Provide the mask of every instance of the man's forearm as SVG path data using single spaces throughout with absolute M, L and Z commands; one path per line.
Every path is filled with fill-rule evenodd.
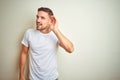
M 58 28 L 55 28 L 53 31 L 57 37 L 59 41 L 60 46 L 64 48 L 66 51 L 70 53 L 73 52 L 74 49 L 73 46 L 72 42 L 63 35 Z
M 20 78 L 24 76 L 24 69 L 27 57 L 27 53 L 22 52 L 20 55 L 20 66 L 19 64 L 20 68 L 20 72 L 19 76 Z

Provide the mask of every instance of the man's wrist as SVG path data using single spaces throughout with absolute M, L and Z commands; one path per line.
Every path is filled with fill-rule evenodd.
M 52 30 L 55 34 L 58 30 L 57 26 L 56 28 L 53 28 Z

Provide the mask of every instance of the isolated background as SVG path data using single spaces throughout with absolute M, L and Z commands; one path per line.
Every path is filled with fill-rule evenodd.
M 21 44 L 20 43 L 24 33 L 28 28 L 35 28 L 35 21 L 37 10 L 39 7 L 44 6 L 51 8 L 53 11 L 58 20 L 60 30 L 73 42 L 75 49 L 76 50 L 72 53 L 74 54 L 69 54 L 66 52 L 61 48 L 59 48 L 58 55 L 58 62 L 59 80 L 120 80 L 120 0 L 0 0 L 0 80 L 17 80 L 18 78 L 18 65 L 19 61 L 20 49 Z

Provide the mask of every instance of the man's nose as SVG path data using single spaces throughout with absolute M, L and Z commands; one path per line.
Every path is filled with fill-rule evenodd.
M 39 18 L 36 19 L 37 22 L 41 22 L 41 19 Z

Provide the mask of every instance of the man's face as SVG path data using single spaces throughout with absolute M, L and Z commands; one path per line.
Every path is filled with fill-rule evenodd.
M 39 30 L 43 30 L 49 27 L 50 25 L 50 17 L 47 12 L 41 11 L 40 10 L 36 16 L 36 29 Z

